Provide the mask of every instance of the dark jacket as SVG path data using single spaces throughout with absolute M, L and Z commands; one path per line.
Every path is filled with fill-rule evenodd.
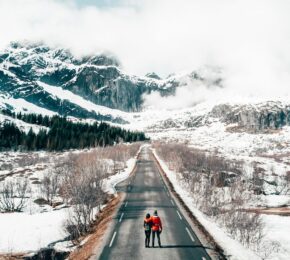
M 144 220 L 144 224 L 143 224 L 145 232 L 146 231 L 151 231 L 151 229 L 153 225 L 152 218 L 151 217 L 149 218 L 145 218 Z M 148 230 L 145 229 L 148 228 Z

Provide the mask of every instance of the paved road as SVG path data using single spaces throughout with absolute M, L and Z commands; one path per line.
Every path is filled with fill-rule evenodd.
M 101 254 L 100 259 L 116 259 L 120 260 L 139 259 L 148 259 L 152 260 L 157 259 L 191 259 L 204 260 L 211 259 L 208 255 L 196 236 L 173 201 L 162 179 L 156 163 L 153 159 L 152 154 L 148 147 L 144 147 L 137 165 L 136 174 L 126 182 L 121 184 L 118 189 L 127 191 L 126 198 L 118 213 L 113 230 Z M 163 231 L 161 235 L 161 242 L 164 248 L 145 248 L 145 237 L 143 229 L 143 220 L 146 213 L 152 214 L 156 208 L 163 223 Z M 158 245 L 157 240 L 154 245 Z

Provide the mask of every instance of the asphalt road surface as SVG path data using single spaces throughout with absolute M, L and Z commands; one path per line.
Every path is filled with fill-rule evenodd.
M 129 179 L 117 187 L 119 190 L 123 190 L 127 192 L 126 198 L 117 215 L 113 229 L 99 259 L 116 259 L 120 260 L 139 259 L 157 260 L 166 259 L 193 259 L 202 260 L 211 259 L 193 231 L 176 205 L 166 187 L 161 176 L 157 165 L 149 148 L 145 147 L 141 152 L 137 165 L 136 173 Z M 145 237 L 143 227 L 144 216 L 148 212 L 152 215 L 156 208 L 163 224 L 163 230 L 161 237 L 162 248 L 156 247 L 158 244 L 155 237 L 155 248 L 145 248 Z

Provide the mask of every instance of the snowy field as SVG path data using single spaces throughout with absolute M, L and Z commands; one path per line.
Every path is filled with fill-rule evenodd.
M 55 161 L 58 161 L 67 157 L 69 153 L 54 153 L 38 152 L 30 153 L 8 152 L 2 152 L 0 159 L 0 185 L 5 182 L 19 180 L 29 180 L 29 197 L 26 201 L 25 206 L 21 212 L 7 213 L 0 213 L 0 253 L 4 254 L 15 253 L 21 253 L 34 252 L 49 246 L 53 246 L 60 250 L 70 250 L 74 247 L 70 241 L 64 241 L 67 236 L 67 234 L 64 228 L 64 223 L 70 212 L 70 208 L 63 202 L 62 198 L 55 198 L 53 207 L 46 203 L 36 203 L 36 200 L 45 197 L 41 188 L 41 183 L 44 177 L 50 174 Z M 116 184 L 128 177 L 135 165 L 136 158 L 130 158 L 126 163 L 125 168 L 119 170 L 117 174 L 109 176 L 104 182 L 104 190 L 109 193 L 114 193 Z M 75 151 L 76 154 L 85 151 Z M 108 159 L 109 166 L 112 165 Z
M 152 140 L 161 141 L 186 143 L 191 147 L 202 150 L 210 154 L 215 154 L 228 160 L 242 162 L 243 166 L 243 173 L 251 177 L 255 173 L 261 174 L 264 181 L 263 187 L 265 194 L 261 194 L 258 200 L 253 200 L 247 204 L 248 208 L 263 209 L 269 207 L 271 211 L 261 215 L 264 226 L 265 241 L 261 256 L 265 259 L 285 260 L 290 258 L 290 250 L 289 229 L 290 217 L 286 215 L 273 215 L 285 210 L 290 213 L 290 192 L 289 187 L 283 187 L 283 179 L 290 175 L 290 127 L 286 126 L 281 129 L 268 131 L 255 132 L 245 131 L 245 129 L 239 129 L 236 124 L 228 124 L 224 123 L 218 118 L 211 117 L 210 112 L 215 104 L 201 104 L 191 108 L 171 111 L 167 110 L 148 110 L 134 116 L 134 120 L 131 125 L 131 129 L 143 129 Z M 229 259 L 259 259 L 256 253 L 244 247 L 238 242 L 232 239 L 223 229 L 197 209 L 193 207 L 192 198 L 182 185 L 177 181 L 175 173 L 169 171 L 168 176 L 173 183 L 175 188 L 180 194 L 187 204 L 205 227 L 210 227 L 209 230 L 217 241 L 225 248 L 227 254 L 233 256 Z M 276 243 L 279 245 L 279 249 L 273 249 L 272 245 Z M 268 247 L 266 243 L 270 243 Z
M 167 164 L 153 151 L 160 162 L 163 169 L 166 173 L 173 186 L 176 191 L 182 198 L 186 204 L 202 225 L 204 226 L 217 242 L 221 245 L 229 259 L 236 260 L 261 259 L 286 260 L 290 258 L 290 240 L 289 236 L 290 220 L 290 216 L 268 215 L 262 215 L 262 219 L 264 226 L 264 233 L 265 235 L 263 239 L 264 242 L 262 250 L 261 248 L 259 257 L 256 252 L 244 247 L 242 244 L 235 240 L 217 223 L 209 217 L 204 214 L 194 206 L 194 199 L 189 192 L 185 183 L 177 177 L 177 173 L 169 169 Z M 264 197 L 264 206 L 278 207 L 285 204 L 289 206 L 290 199 L 289 195 L 269 195 Z M 273 243 L 279 245 L 277 248 L 273 248 Z

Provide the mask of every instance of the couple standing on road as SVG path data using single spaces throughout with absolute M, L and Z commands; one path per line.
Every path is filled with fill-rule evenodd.
M 162 223 L 160 218 L 158 215 L 157 210 L 155 210 L 153 215 L 152 218 L 148 212 L 144 220 L 145 239 L 145 247 L 149 247 L 151 231 L 152 229 L 152 247 L 154 247 L 155 237 L 156 234 L 157 236 L 159 247 L 161 247 L 160 235 L 162 231 Z

